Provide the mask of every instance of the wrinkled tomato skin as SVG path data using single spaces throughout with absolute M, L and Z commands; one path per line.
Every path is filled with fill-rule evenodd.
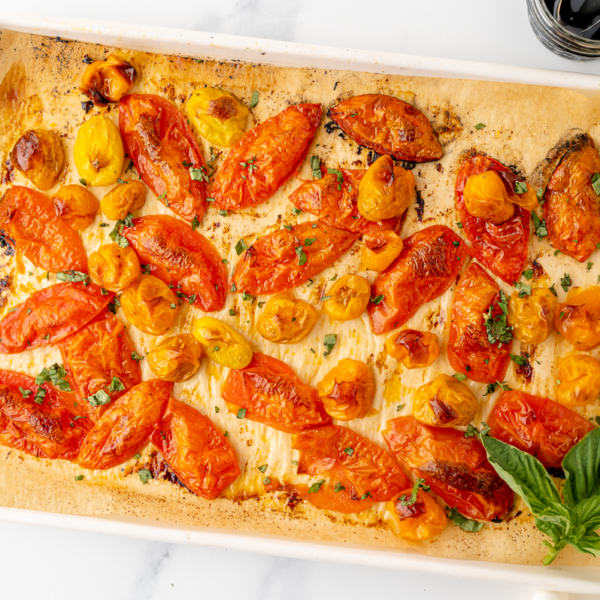
M 215 205 L 222 210 L 238 210 L 265 203 L 296 172 L 304 160 L 320 122 L 322 109 L 320 104 L 301 104 L 291 106 L 247 132 L 234 146 L 223 162 L 213 180 L 212 195 L 215 199 Z
M 445 292 L 453 283 L 468 254 L 467 247 L 457 235 L 445 225 L 435 225 L 427 228 L 405 239 L 401 254 L 387 269 L 379 274 L 373 283 L 371 297 L 383 296 L 383 300 L 378 304 L 370 303 L 368 309 L 373 332 L 377 334 L 384 333 L 401 326 L 413 316 L 422 305 L 435 299 Z
M 75 395 L 60 391 L 46 382 L 41 387 L 47 392 L 41 405 L 33 401 L 40 386 L 35 384 L 35 379 L 26 375 L 12 371 L 0 370 L 0 444 L 8 446 L 42 458 L 75 460 L 78 454 L 80 446 L 91 426 L 90 421 L 81 405 L 75 406 Z M 32 391 L 25 399 L 19 388 Z
M 451 507 L 456 507 L 461 514 L 469 518 L 487 521 L 504 517 L 512 507 L 514 495 L 508 486 L 496 473 L 489 462 L 482 444 L 475 436 L 466 438 L 464 432 L 451 428 L 441 428 L 429 426 L 419 422 L 412 416 L 398 417 L 388 422 L 388 429 L 382 433 L 392 454 L 401 465 L 426 481 L 433 491 Z
M 184 116 L 167 100 L 155 95 L 132 94 L 124 97 L 119 103 L 119 124 L 126 151 L 133 160 L 136 168 L 145 183 L 161 201 L 182 218 L 191 222 L 196 216 L 200 221 L 206 209 L 207 180 L 200 181 L 191 179 L 190 167 L 200 169 L 207 173 L 201 150 Z
M 330 480 L 321 486 L 317 493 L 307 493 L 307 499 L 319 508 L 345 513 L 356 513 L 364 511 L 377 502 L 390 500 L 403 489 L 411 485 L 408 479 L 389 454 L 375 443 L 347 428 L 336 425 L 328 425 L 303 432 L 294 436 L 292 447 L 300 452 L 298 473 L 314 476 L 325 475 Z M 339 482 L 345 489 L 335 492 L 335 486 Z M 349 448 L 354 451 L 349 454 L 344 450 Z M 370 493 L 366 499 L 360 500 L 366 493 Z
M 137 385 L 109 405 L 89 432 L 80 449 L 78 461 L 81 467 L 91 469 L 109 469 L 131 459 L 147 442 L 161 420 L 168 402 L 173 384 L 169 382 L 153 379 Z
M 447 351 L 450 364 L 455 371 L 466 375 L 474 381 L 485 383 L 504 381 L 510 360 L 510 353 L 512 346 L 512 341 L 507 344 L 497 342 L 493 344 L 489 342 L 484 322 L 484 313 L 494 304 L 492 315 L 496 316 L 502 312 L 496 304 L 500 288 L 478 263 L 472 263 L 466 270 L 458 284 L 452 305 L 450 329 Z
M 325 411 L 316 389 L 305 384 L 298 378 L 290 367 L 278 359 L 256 352 L 247 368 L 236 370 L 231 370 L 222 389 L 221 395 L 226 402 L 246 409 L 245 418 L 267 424 L 275 429 L 289 433 L 299 432 L 306 429 L 329 424 L 332 420 Z
M 85 285 L 79 282 L 62 282 L 35 292 L 14 310 L 6 315 L 0 322 L 0 354 L 16 354 L 30 348 L 41 346 L 54 345 L 78 330 L 105 310 L 114 294 L 103 295 L 100 287 L 94 284 Z
M 217 498 L 241 473 L 234 450 L 228 440 L 213 422 L 193 407 L 170 397 L 165 414 L 152 435 L 151 440 L 180 481 L 194 494 L 210 500 Z
M 5 193 L 0 203 L 0 229 L 4 229 L 15 242 L 17 250 L 39 268 L 54 273 L 67 270 L 87 272 L 87 256 L 82 242 L 77 232 L 56 214 L 52 201 L 45 195 L 32 189 L 19 186 L 14 186 Z
M 546 467 L 560 468 L 563 459 L 569 450 L 594 428 L 591 423 L 568 408 L 550 399 L 532 395 L 520 391 L 513 390 L 502 392 L 486 422 L 491 428 L 490 435 L 536 457 Z
M 468 213 L 465 205 L 463 192 L 469 177 L 492 170 L 502 174 L 511 181 L 521 179 L 513 175 L 511 171 L 496 160 L 479 155 L 474 155 L 463 162 L 458 172 L 455 187 L 455 205 L 465 235 L 472 245 L 471 251 L 474 257 L 504 281 L 512 285 L 521 275 L 527 256 L 530 231 L 530 212 L 517 205 L 514 206 L 514 215 L 509 219 L 497 225 Z
M 351 138 L 358 144 L 375 151 L 381 155 L 388 155 L 400 160 L 419 162 L 438 160 L 442 157 L 443 151 L 430 123 L 423 113 L 411 105 L 395 97 L 377 94 L 367 94 L 352 97 L 331 108 L 329 114 L 336 124 Z
M 188 297 L 196 296 L 194 303 L 206 312 L 214 312 L 222 309 L 225 303 L 227 278 L 225 267 L 222 260 L 212 242 L 180 220 L 167 215 L 154 215 L 135 219 L 133 228 L 124 228 L 124 233 L 142 264 L 149 264 L 151 274 L 168 284 L 175 283 L 175 290 L 182 292 Z
M 330 266 L 348 250 L 358 238 L 359 234 L 338 229 L 327 225 L 320 221 L 303 223 L 292 227 L 291 231 L 282 229 L 259 238 L 239 259 L 232 280 L 238 292 L 247 292 L 254 295 L 279 293 L 297 287 Z M 308 259 L 304 265 L 300 265 L 296 248 L 303 245 L 306 238 L 316 238 L 315 243 L 302 249 Z

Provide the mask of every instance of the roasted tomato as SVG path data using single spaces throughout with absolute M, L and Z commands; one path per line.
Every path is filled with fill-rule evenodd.
M 319 317 L 317 310 L 310 304 L 300 299 L 295 298 L 291 292 L 284 292 L 269 299 L 262 313 L 256 323 L 256 329 L 261 336 L 267 340 L 276 343 L 293 344 L 302 340 L 308 336 L 314 327 Z
M 512 344 L 512 335 L 507 323 L 507 300 L 500 288 L 478 263 L 472 263 L 462 276 L 457 287 L 452 306 L 449 337 L 447 346 L 448 358 L 451 366 L 458 372 L 466 375 L 472 380 L 485 383 L 490 383 L 504 380 L 510 359 L 509 355 Z
M 416 542 L 431 540 L 441 533 L 447 524 L 447 518 L 443 509 L 429 493 L 419 489 L 414 502 L 411 501 L 412 487 L 401 492 L 387 504 L 386 508 L 392 516 L 393 520 L 392 531 L 404 539 Z
M 316 491 L 308 493 L 307 498 L 311 503 L 319 508 L 338 511 L 344 513 L 361 513 L 377 502 L 390 500 L 402 490 L 410 486 L 410 482 L 386 451 L 371 441 L 347 428 L 336 425 L 328 425 L 301 432 L 294 436 L 292 447 L 300 452 L 298 473 L 314 476 L 324 476 L 327 480 L 321 479 L 321 484 Z
M 64 162 L 64 154 L 60 140 L 57 134 L 51 130 L 27 130 L 18 140 L 13 148 L 11 155 L 11 162 L 20 172 L 40 190 L 48 190 L 54 185 L 62 169 Z
M 558 363 L 556 400 L 562 404 L 569 406 L 582 406 L 588 404 L 595 403 L 600 395 L 600 363 L 593 357 L 586 355 L 574 355 L 561 358 Z
M 178 299 L 170 288 L 161 280 L 151 275 L 144 275 L 140 280 L 132 284 L 122 293 L 120 300 L 122 309 L 127 320 L 138 329 L 148 334 L 157 336 L 166 334 L 174 323 L 178 310 Z
M 206 208 L 206 189 L 208 181 L 207 169 L 199 146 L 183 115 L 167 100 L 155 95 L 132 94 L 125 97 L 119 102 L 119 123 L 126 149 L 143 181 L 163 203 L 185 220 L 202 219 Z
M 468 250 L 461 240 L 452 230 L 442 225 L 435 225 L 416 233 L 404 240 L 404 246 L 398 259 L 384 272 L 378 275 L 372 287 L 372 297 L 384 296 L 379 304 L 371 303 L 368 308 L 373 332 L 377 334 L 384 333 L 401 326 L 413 316 L 422 305 L 433 300 L 441 295 L 452 285 L 468 254 Z
M 359 145 L 369 148 L 382 155 L 389 155 L 399 160 L 422 162 L 437 160 L 442 157 L 443 151 L 430 123 L 423 113 L 411 105 L 395 97 L 377 94 L 366 94 L 352 97 L 331 108 L 329 114 L 338 126 Z
M 91 254 L 89 258 L 89 265 L 90 277 L 102 287 L 113 292 L 118 292 L 124 290 L 138 278 L 141 272 L 139 261 L 135 253 L 132 248 L 128 246 L 123 248 L 115 244 L 108 244 L 102 246 L 96 251 Z
M 520 292 L 513 292 L 508 304 L 508 323 L 512 328 L 513 335 L 521 342 L 532 345 L 537 345 L 545 341 L 554 328 L 556 297 L 548 288 L 533 288 L 530 294 L 521 297 Z
M 15 242 L 18 253 L 23 255 L 41 269 L 55 273 L 61 271 L 72 270 L 87 272 L 87 258 L 83 244 L 78 234 L 64 221 L 55 214 L 54 205 L 45 195 L 32 189 L 14 185 L 4 195 L 0 203 L 0 229 L 4 229 Z
M 522 178 L 515 175 L 506 167 L 493 159 L 481 155 L 473 154 L 464 160 L 458 172 L 455 187 L 455 205 L 467 239 L 472 243 L 472 255 L 505 282 L 512 284 L 519 279 L 527 256 L 530 227 L 530 212 L 515 204 L 513 216 L 498 224 L 469 213 L 465 204 L 465 186 L 472 177 L 491 171 L 496 172 L 504 184 L 506 192 L 515 203 L 518 195 L 514 190 L 523 188 L 526 184 Z
M 191 334 L 181 334 L 165 338 L 147 354 L 148 364 L 152 372 L 161 380 L 172 382 L 181 382 L 187 380 L 195 374 L 200 366 L 202 355 L 202 347 Z
M 83 230 L 93 223 L 95 218 L 99 211 L 100 205 L 96 197 L 83 186 L 74 184 L 63 186 L 50 197 L 54 207 L 56 215 L 68 223 L 74 230 Z
M 330 266 L 344 254 L 358 238 L 359 234 L 341 230 L 318 221 L 304 223 L 294 226 L 290 230 L 282 229 L 259 238 L 251 247 L 246 250 L 237 263 L 233 277 L 232 291 L 248 292 L 254 295 L 275 293 L 290 290 L 300 285 Z
M 190 97 L 187 103 L 187 113 L 190 120 L 197 130 L 199 134 L 211 144 L 223 147 L 231 147 L 243 136 L 247 122 L 249 110 L 235 95 L 220 88 L 210 88 L 206 87 L 195 91 Z
M 332 369 L 326 375 L 317 385 L 317 390 L 327 413 L 336 420 L 347 421 L 366 416 L 371 406 L 375 393 L 375 384 L 368 366 L 363 362 L 350 359 L 343 359 Z
M 204 317 L 194 322 L 193 335 L 211 361 L 232 369 L 243 369 L 249 365 L 253 356 L 253 351 L 248 341 L 234 329 L 227 324 L 217 319 L 210 317 Z
M 397 234 L 392 231 L 384 231 L 378 233 L 365 235 L 365 245 L 362 251 L 362 263 L 367 270 L 383 271 L 387 269 L 401 253 L 403 246 L 403 241 Z
M 94 186 L 106 186 L 116 183 L 122 172 L 125 152 L 119 131 L 112 119 L 106 113 L 93 116 L 81 126 L 78 132 L 73 151 L 73 158 L 80 177 L 88 184 Z
M 129 214 L 143 207 L 146 199 L 146 189 L 143 183 L 137 180 L 124 180 L 124 183 L 119 183 L 103 197 L 100 204 L 103 212 L 110 220 L 119 220 L 124 219 Z
M 153 215 L 133 220 L 134 227 L 124 229 L 124 235 L 138 255 L 140 262 L 150 265 L 152 274 L 171 286 L 190 303 L 195 304 L 207 313 L 223 309 L 226 296 L 227 275 L 223 262 L 212 242 L 180 220 L 166 215 Z
M 586 288 L 575 287 L 570 289 L 565 302 L 557 304 L 555 312 L 555 325 L 559 333 L 563 335 L 565 339 L 571 343 L 576 350 L 587 351 L 597 347 L 600 343 L 600 286 L 593 286 Z
M 56 284 L 35 292 L 24 302 L 16 307 L 0 321 L 0 354 L 17 354 L 29 348 L 56 344 L 71 334 L 77 331 L 105 310 L 112 298 L 113 294 L 103 295 L 100 286 L 90 284 L 65 282 Z
M 591 423 L 571 410 L 552 400 L 518 391 L 512 390 L 501 394 L 487 420 L 487 424 L 491 427 L 490 435 L 536 457 L 545 467 L 560 468 L 563 459 L 569 450 L 594 428 Z
M 89 432 L 80 449 L 78 462 L 82 467 L 90 469 L 110 469 L 130 459 L 148 442 L 150 437 L 159 425 L 166 408 L 172 388 L 172 383 L 154 379 L 142 383 L 132 388 L 111 404 L 98 420 Z
M 387 338 L 385 343 L 385 347 L 388 354 L 399 361 L 404 367 L 410 369 L 427 367 L 434 363 L 439 354 L 439 347 L 437 338 L 433 333 L 417 331 L 412 329 L 405 329 Z
M 111 102 L 118 102 L 130 89 L 136 76 L 136 70 L 130 63 L 112 52 L 105 60 L 96 61 L 88 65 L 82 76 L 80 91 L 87 95 L 96 105 L 105 105 Z
M 280 113 L 258 125 L 248 132 L 238 141 L 224 160 L 214 179 L 212 192 L 217 208 L 224 210 L 237 210 L 260 204 L 268 200 L 297 170 L 304 160 L 320 122 L 322 109 L 320 104 L 300 104 L 286 108 Z
M 332 319 L 342 321 L 351 320 L 359 317 L 366 309 L 371 297 L 371 286 L 368 280 L 358 275 L 346 275 L 335 282 L 329 291 L 323 303 L 323 307 L 327 313 Z
M 245 369 L 230 371 L 222 390 L 222 396 L 226 402 L 238 408 L 245 409 L 244 413 L 246 418 L 266 424 L 276 429 L 290 433 L 298 432 L 308 428 L 324 425 L 331 422 L 315 389 L 303 383 L 285 363 L 275 358 L 255 352 L 251 362 Z
M 451 507 L 457 508 L 460 513 L 468 518 L 488 521 L 505 516 L 512 506 L 514 495 L 510 488 L 497 474 L 487 459 L 483 445 L 475 436 L 466 438 L 464 432 L 450 428 L 437 428 L 420 423 L 412 416 L 398 417 L 388 422 L 388 428 L 383 435 L 393 455 L 401 465 L 426 481 L 433 491 Z

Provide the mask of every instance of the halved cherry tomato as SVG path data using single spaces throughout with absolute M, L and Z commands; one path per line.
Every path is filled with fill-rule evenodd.
M 256 329 L 260 335 L 268 341 L 284 344 L 295 344 L 307 337 L 317 323 L 319 315 L 316 309 L 310 304 L 293 296 L 292 292 L 284 292 L 269 299 L 262 313 L 256 323 Z
M 559 359 L 556 370 L 557 379 L 556 400 L 565 406 L 583 406 L 587 404 L 595 404 L 600 396 L 600 361 L 588 355 L 570 355 Z
M 486 453 L 480 441 L 474 436 L 466 438 L 464 432 L 449 428 L 438 428 L 419 423 L 412 415 L 394 419 L 388 422 L 388 428 L 383 435 L 393 455 L 401 465 L 423 479 L 449 506 L 457 508 L 461 514 L 469 518 L 488 521 L 505 516 L 512 506 L 514 495 L 510 488 L 497 474 L 487 459 Z
M 51 199 L 56 215 L 65 221 L 75 230 L 83 230 L 93 223 L 95 216 L 99 213 L 100 204 L 96 197 L 84 187 L 80 185 L 73 184 L 64 186 L 52 194 Z
M 202 219 L 206 208 L 206 191 L 208 180 L 207 169 L 199 146 L 184 116 L 167 100 L 155 95 L 141 94 L 132 94 L 124 97 L 119 104 L 119 125 L 127 153 L 133 159 L 136 169 L 146 184 L 162 202 L 185 220 Z
M 387 504 L 386 508 L 391 513 L 394 523 L 391 530 L 404 539 L 420 542 L 432 539 L 441 533 L 447 524 L 447 518 L 443 509 L 429 493 L 419 489 L 414 503 L 410 503 L 412 492 L 412 487 L 401 492 Z
M 27 130 L 17 141 L 11 153 L 12 164 L 29 180 L 40 190 L 48 190 L 54 185 L 64 165 L 64 154 L 60 139 L 56 132 L 52 130 L 37 130 Z
M 118 102 L 130 89 L 136 76 L 136 69 L 127 61 L 112 52 L 105 60 L 95 61 L 87 66 L 82 76 L 80 91 L 92 99 L 95 105 L 101 106 L 113 102 Z
M 190 334 L 180 334 L 165 338 L 147 354 L 148 365 L 153 373 L 160 379 L 174 383 L 185 381 L 194 375 L 199 368 L 203 354 L 201 344 Z
M 152 441 L 181 482 L 193 493 L 207 499 L 217 498 L 241 473 L 234 450 L 228 440 L 214 423 L 207 417 L 191 406 L 171 397 L 164 415 L 151 437 Z
M 10 237 L 14 239 L 18 253 L 23 254 L 34 264 L 44 270 L 54 273 L 61 271 L 72 270 L 87 272 L 87 258 L 83 244 L 77 232 L 56 214 L 52 201 L 43 194 L 32 189 L 14 185 L 4 195 L 0 203 L 0 228 L 5 228 Z
M 374 270 L 380 272 L 387 269 L 401 253 L 403 246 L 403 241 L 397 234 L 392 231 L 383 231 L 372 234 L 368 234 L 364 236 L 365 245 L 362 251 L 362 262 L 366 269 Z
M 168 284 L 172 284 L 175 291 L 185 295 L 188 302 L 196 304 L 205 312 L 214 312 L 222 309 L 225 303 L 227 278 L 225 267 L 222 260 L 212 242 L 180 220 L 166 215 L 153 215 L 133 220 L 133 228 L 124 228 L 124 235 L 136 252 L 141 263 L 149 264 L 151 273 Z
M 356 275 L 346 275 L 336 281 L 332 287 L 328 290 L 328 298 L 323 301 L 323 307 L 328 315 L 334 320 L 344 321 L 355 319 L 361 316 L 368 306 L 371 296 L 371 286 L 368 280 L 363 277 Z
M 399 327 L 415 314 L 422 305 L 433 300 L 442 294 L 452 285 L 468 254 L 468 248 L 455 233 L 444 225 L 434 225 L 414 234 L 405 240 L 401 254 L 387 270 L 379 274 L 372 285 L 372 297 L 384 296 L 380 303 L 369 303 L 368 311 L 373 332 L 377 334 L 383 333 Z
M 210 360 L 231 369 L 243 369 L 251 363 L 253 355 L 252 347 L 243 335 L 223 321 L 212 317 L 202 317 L 194 322 L 193 329 L 193 335 Z
M 586 351 L 596 348 L 600 343 L 600 286 L 591 286 L 586 288 L 574 287 L 570 289 L 565 302 L 557 304 L 555 312 L 555 325 L 558 332 L 579 351 Z
M 260 204 L 268 200 L 297 170 L 304 160 L 320 122 L 322 109 L 320 104 L 301 104 L 291 106 L 247 132 L 234 146 L 223 162 L 214 179 L 212 192 L 217 208 L 224 210 L 237 210 Z
M 284 362 L 255 351 L 252 360 L 248 367 L 238 370 L 231 370 L 222 389 L 221 395 L 227 403 L 234 405 L 236 413 L 238 407 L 245 409 L 245 418 L 264 423 L 276 429 L 290 433 L 330 423 L 331 419 L 326 413 L 316 389 L 304 384 Z
M 390 336 L 385 343 L 385 347 L 388 354 L 399 361 L 407 369 L 423 368 L 433 364 L 439 355 L 439 344 L 436 336 L 429 332 L 423 332 L 411 329 L 404 329 L 399 332 Z

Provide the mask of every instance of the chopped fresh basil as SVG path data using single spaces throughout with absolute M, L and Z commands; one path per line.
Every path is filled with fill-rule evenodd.
M 483 526 L 483 523 L 464 517 L 456 508 L 452 507 L 449 511 L 448 516 L 451 521 L 456 525 L 462 529 L 467 532 L 477 532 L 481 530 Z
M 324 338 L 324 345 L 326 348 L 326 352 L 324 352 L 323 356 L 326 357 L 331 353 L 337 341 L 337 334 L 327 334 Z
M 199 227 L 200 223 L 198 217 L 198 215 L 195 215 L 192 220 L 191 225 L 192 230 L 194 231 Z
M 100 389 L 99 391 L 92 395 L 85 398 L 89 403 L 93 407 L 104 405 L 110 402 L 111 398 L 104 389 Z
M 518 282 L 518 283 L 515 284 L 515 288 L 519 291 L 519 297 L 522 298 L 526 296 L 527 295 L 531 295 L 532 289 L 533 288 L 529 285 Z
M 489 343 L 494 344 L 498 342 L 503 343 L 509 343 L 512 339 L 512 328 L 507 324 L 508 308 L 508 299 L 502 290 L 499 291 L 499 300 L 496 304 L 501 310 L 501 314 L 493 315 L 494 309 L 493 302 L 484 316 L 484 322 Z
M 325 480 L 324 479 L 316 482 L 312 484 L 309 488 L 308 493 L 317 493 L 325 482 Z
M 264 464 L 260 466 L 258 466 L 258 470 L 262 473 L 265 473 L 268 467 L 268 464 Z
M 464 374 L 457 373 L 452 376 L 460 382 L 461 382 L 467 379 L 467 376 Z
M 148 469 L 141 469 L 138 471 L 138 475 L 140 480 L 144 485 L 147 484 L 149 480 L 154 478 L 153 477 L 151 471 Z
M 570 275 L 565 273 L 564 277 L 561 280 L 560 284 L 564 291 L 567 292 L 572 285 L 572 281 Z
M 528 189 L 527 185 L 525 181 L 515 181 L 515 186 L 514 190 L 516 194 L 523 194 L 527 193 Z
M 65 271 L 60 271 L 56 273 L 56 277 L 59 281 L 68 282 L 87 282 L 89 279 L 89 275 L 85 273 L 79 271 L 71 270 Z
M 372 303 L 376 305 L 380 304 L 384 299 L 385 296 L 382 294 L 373 298 L 372 296 L 371 300 L 371 304 Z
M 135 351 L 133 351 L 131 355 L 131 357 L 134 361 L 138 362 L 144 359 L 144 356 L 143 356 L 139 354 Z
M 248 247 L 244 239 L 239 239 L 235 247 L 236 252 L 238 256 L 242 254 L 244 251 L 248 249 Z
M 486 125 L 482 123 L 479 123 L 475 125 L 475 129 L 480 130 L 486 127 Z
M 540 219 L 536 212 L 532 210 L 531 215 L 534 224 L 534 230 L 536 235 L 540 241 L 549 234 L 548 233 L 545 219 L 540 220 Z
M 310 160 L 310 166 L 312 171 L 312 175 L 314 179 L 321 179 L 322 177 L 321 164 L 321 160 L 319 156 L 313 155 Z
M 240 408 L 237 413 L 237 415 L 236 415 L 238 419 L 244 419 L 246 415 L 247 409 L 245 408 Z
M 591 178 L 591 180 L 592 186 L 596 194 L 600 196 L 600 173 L 594 173 Z
M 258 104 L 259 100 L 259 92 L 255 90 L 252 94 L 250 104 L 250 108 L 253 108 Z

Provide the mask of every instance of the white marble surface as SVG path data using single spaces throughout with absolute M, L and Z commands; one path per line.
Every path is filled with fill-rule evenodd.
M 532 597 L 532 590 L 508 584 L 494 584 L 332 564 L 283 559 L 208 548 L 177 545 L 19 525 L 0 523 L 0 597 L 9 599 L 85 600 L 134 600 L 180 598 L 264 600 L 309 598 L 313 600 L 383 598 L 443 600 L 520 600 Z M 0 2 L 0 10 L 30 14 L 90 18 L 175 27 L 345 47 L 474 60 L 600 74 L 600 62 L 576 63 L 554 56 L 537 42 L 528 25 L 525 0 L 383 0 L 374 3 L 355 0 L 218 0 L 211 2 L 200 0 L 104 0 L 100 3 L 75 0 L 28 0 L 19 4 Z

